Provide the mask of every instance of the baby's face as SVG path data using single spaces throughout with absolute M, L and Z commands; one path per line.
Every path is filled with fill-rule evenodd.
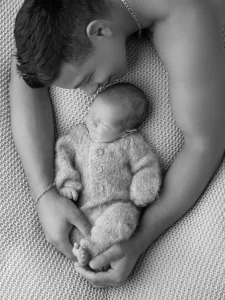
M 86 119 L 86 123 L 89 133 L 91 139 L 95 142 L 111 142 L 116 140 L 120 138 L 124 132 L 124 130 L 121 124 L 122 124 L 121 120 L 123 120 L 124 113 L 122 110 L 120 105 L 114 106 L 108 104 L 103 101 L 99 95 L 91 105 L 88 113 Z

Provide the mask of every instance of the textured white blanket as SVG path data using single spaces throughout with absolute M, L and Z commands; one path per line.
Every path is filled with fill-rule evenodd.
M 131 300 L 220 300 L 225 299 L 225 163 L 223 163 L 212 181 L 195 207 L 181 220 L 156 241 L 139 260 L 137 265 L 124 286 L 116 289 L 112 288 L 100 290 L 95 289 L 75 272 L 74 265 L 47 243 L 38 220 L 36 210 L 30 195 L 27 182 L 17 153 L 12 138 L 10 124 L 10 111 L 8 86 L 9 80 L 11 55 L 13 46 L 13 29 L 15 16 L 22 2 L 21 0 L 0 0 L 0 161 L 0 300 L 68 300 L 73 299 L 82 300 L 86 299 Z M 130 70 L 123 80 L 135 84 L 144 90 L 150 102 L 151 112 L 142 129 L 143 133 L 159 157 L 164 170 L 166 170 L 181 147 L 183 142 L 182 136 L 174 121 L 170 106 L 167 74 L 155 51 L 148 40 L 143 40 L 141 43 L 131 38 L 128 47 L 128 51 Z M 78 91 L 52 88 L 51 93 L 55 116 L 56 130 L 57 136 L 65 133 L 74 125 L 83 122 L 88 106 L 93 99 L 89 98 Z

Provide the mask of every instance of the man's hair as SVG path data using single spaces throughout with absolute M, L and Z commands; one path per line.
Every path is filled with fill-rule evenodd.
M 50 85 L 56 79 L 60 72 L 61 66 L 65 63 L 75 62 L 82 63 L 93 50 L 93 46 L 86 34 L 86 28 L 89 23 L 95 19 L 105 18 L 110 15 L 109 0 L 25 0 L 16 17 L 14 33 L 17 50 L 17 69 L 27 84 L 33 88 L 39 88 Z
M 109 104 L 114 105 L 121 105 L 121 107 L 124 111 L 124 115 L 121 126 L 125 129 L 132 129 L 136 128 L 141 125 L 146 117 L 148 107 L 146 95 L 144 93 L 141 89 L 134 85 L 129 83 L 117 83 L 110 86 L 103 90 L 99 95 L 102 100 Z

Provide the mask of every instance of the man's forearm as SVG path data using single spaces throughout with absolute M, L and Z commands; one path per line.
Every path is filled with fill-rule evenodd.
M 12 131 L 15 144 L 20 157 L 30 186 L 32 197 L 37 198 L 43 191 L 53 180 L 54 176 L 53 172 L 54 152 L 54 135 L 52 109 L 51 103 L 48 91 L 47 89 L 30 89 L 15 71 L 15 61 L 12 70 L 10 88 L 11 116 Z
M 139 228 L 134 238 L 134 242 L 138 244 L 142 252 L 143 252 L 166 230 L 179 219 L 193 206 L 200 196 L 210 179 L 213 175 L 221 162 L 223 155 L 223 151 L 222 147 L 215 149 L 210 148 L 206 149 L 200 148 L 200 149 L 184 146 L 169 169 L 165 177 L 158 201 L 148 207 L 142 217 Z

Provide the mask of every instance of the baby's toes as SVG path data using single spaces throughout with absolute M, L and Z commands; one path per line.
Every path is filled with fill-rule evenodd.
M 78 253 L 78 251 L 79 247 L 80 247 L 78 243 L 74 243 L 74 245 L 72 249 L 73 254 L 77 257 Z
M 82 266 L 86 266 L 88 264 L 90 260 L 90 256 L 87 250 L 82 247 L 80 247 L 79 250 L 79 262 Z

